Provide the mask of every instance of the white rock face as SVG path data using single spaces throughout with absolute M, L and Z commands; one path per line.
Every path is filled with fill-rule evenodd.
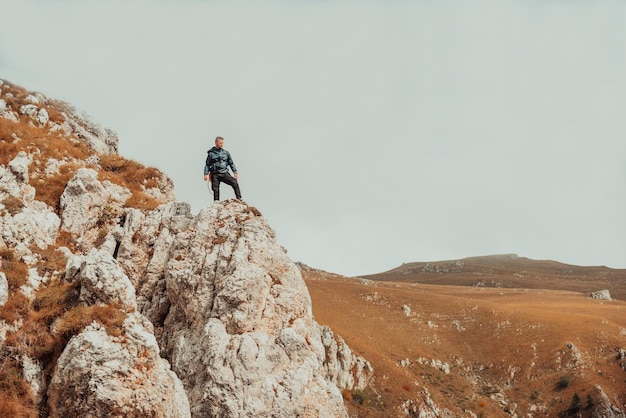
M 23 376 L 26 381 L 31 387 L 37 403 L 41 402 L 47 388 L 42 367 L 40 363 L 26 356 L 25 355 L 22 359 Z
M 325 356 L 324 367 L 326 371 L 328 379 L 340 388 L 355 388 L 362 389 L 366 387 L 373 373 L 371 365 L 361 357 L 354 355 L 349 347 L 345 342 L 342 337 L 334 335 L 329 326 L 321 326 L 320 328 L 322 343 L 325 350 Z
M 54 103 L 63 108 L 66 121 L 64 128 L 66 132 L 76 136 L 84 140 L 88 145 L 92 149 L 96 152 L 102 154 L 117 154 L 119 140 L 117 134 L 112 130 L 104 127 L 95 122 L 84 112 L 79 111 L 69 104 L 61 102 Z
M 10 196 L 19 199 L 26 206 L 14 216 L 9 216 L 0 223 L 0 233 L 5 244 L 17 248 L 18 252 L 24 253 L 29 246 L 34 244 L 42 249 L 55 242 L 61 219 L 42 202 L 34 201 L 35 192 L 33 187 L 29 185 L 29 172 L 28 167 L 31 162 L 31 157 L 21 150 L 7 166 L 0 166 L 0 201 Z
M 49 120 L 49 116 L 47 110 L 44 108 L 40 108 L 37 114 L 37 119 L 39 123 L 43 125 L 47 124 Z
M 97 178 L 97 173 L 94 169 L 80 168 L 74 175 L 68 183 L 60 199 L 60 204 L 62 211 L 62 228 L 71 232 L 80 233 L 92 227 L 97 223 L 108 200 L 109 194 Z
M 27 105 L 22 105 L 20 108 L 20 113 L 31 117 L 35 117 L 37 115 L 38 109 L 36 105 L 32 104 L 25 104 Z
M 367 362 L 352 353 L 342 340 L 334 337 L 329 329 L 320 327 L 313 319 L 309 294 L 298 269 L 276 242 L 274 233 L 259 212 L 242 202 L 228 201 L 210 206 L 191 219 L 186 209 L 178 204 L 169 204 L 154 212 L 159 216 L 129 216 L 118 255 L 121 265 L 128 265 L 132 259 L 145 266 L 146 275 L 138 280 L 139 310 L 149 316 L 162 331 L 158 336 L 162 349 L 187 390 L 193 416 L 240 417 L 347 417 L 339 388 L 363 388 L 371 375 L 371 368 Z M 143 258 L 138 255 L 142 252 L 128 237 L 145 237 L 152 256 Z
M 75 255 L 67 262 L 66 280 L 81 283 L 79 300 L 87 305 L 106 304 L 117 304 L 125 308 L 132 310 L 136 309 L 135 289 L 123 270 L 108 251 L 94 249 L 86 256 Z
M 609 290 L 606 289 L 591 293 L 591 298 L 594 299 L 611 301 L 612 299 Z
M 135 313 L 129 315 L 124 324 L 124 334 L 119 337 L 109 336 L 105 329 L 95 323 L 71 339 L 58 361 L 48 391 L 50 417 L 173 417 L 190 417 L 188 401 L 179 380 L 169 368 L 169 364 L 159 356 L 159 349 L 151 330 L 151 324 L 139 314 Z
M 4 305 L 7 302 L 8 298 L 8 284 L 7 279 L 5 273 L 1 272 L 0 273 L 0 307 Z
M 28 167 L 32 160 L 30 156 L 23 151 L 20 151 L 13 160 L 10 161 L 7 167 L 0 166 L 0 197 L 4 198 L 7 195 L 18 197 L 22 196 L 26 187 L 31 187 L 28 185 L 29 179 L 29 174 Z
M 54 244 L 61 221 L 56 214 L 48 209 L 44 203 L 30 208 L 25 208 L 19 213 L 8 219 L 1 225 L 2 231 L 2 238 L 7 245 L 18 247 L 18 251 L 22 252 L 22 247 L 28 247 L 33 244 L 42 249 L 50 245 Z

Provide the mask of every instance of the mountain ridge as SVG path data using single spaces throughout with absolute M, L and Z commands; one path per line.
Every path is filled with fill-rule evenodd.
M 551 260 L 536 260 L 511 254 L 496 254 L 498 255 L 476 256 L 453 260 L 405 263 L 384 272 L 359 276 L 371 280 L 411 282 L 429 284 L 515 288 L 566 290 L 589 293 L 604 289 L 610 290 L 612 297 L 626 301 L 626 269 L 615 269 L 604 266 L 579 266 Z

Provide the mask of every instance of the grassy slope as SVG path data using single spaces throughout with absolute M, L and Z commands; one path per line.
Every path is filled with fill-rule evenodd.
M 575 392 L 587 406 L 587 394 L 595 401 L 594 385 L 600 385 L 615 404 L 621 407 L 626 403 L 626 374 L 617 361 L 616 348 L 626 348 L 626 302 L 615 300 L 611 302 L 594 300 L 581 293 L 561 290 L 491 288 L 399 282 L 376 282 L 345 278 L 312 270 L 302 272 L 312 297 L 314 314 L 319 323 L 330 325 L 335 332 L 344 337 L 351 348 L 372 362 L 376 376 L 374 388 L 381 398 L 377 402 L 371 393 L 363 406 L 348 403 L 354 417 L 387 417 L 396 414 L 400 404 L 409 399 L 422 399 L 420 392 L 426 387 L 436 403 L 466 417 L 469 410 L 479 416 L 492 417 L 509 416 L 508 411 L 516 410 L 519 416 L 525 416 L 532 406 L 546 409 L 548 413 L 534 416 L 555 416 L 569 408 Z M 449 364 L 450 375 L 430 365 L 432 359 Z M 540 262 L 536 266 L 537 272 L 554 263 Z M 558 388 L 561 380 L 569 379 L 568 387 Z M 401 308 L 405 305 L 412 309 L 408 317 Z M 406 368 L 399 364 L 404 358 L 411 362 Z M 576 361 L 576 348 L 580 353 L 581 359 Z M 560 282 L 567 288 L 567 280 Z M 459 274 L 454 280 L 464 279 Z M 575 349 L 567 348 L 571 342 Z

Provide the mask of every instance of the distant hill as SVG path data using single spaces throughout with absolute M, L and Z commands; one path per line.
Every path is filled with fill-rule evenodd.
M 609 289 L 612 298 L 626 300 L 626 269 L 613 269 L 603 266 L 576 266 L 548 260 L 534 260 L 512 254 L 503 254 L 465 258 L 463 259 L 429 262 L 415 262 L 405 263 L 386 272 L 362 276 L 367 279 L 379 281 L 394 281 L 429 284 L 484 287 L 562 290 L 590 293 L 603 289 Z

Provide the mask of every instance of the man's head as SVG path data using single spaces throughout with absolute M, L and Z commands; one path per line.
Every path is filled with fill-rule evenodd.
M 215 140 L 215 146 L 220 149 L 223 147 L 224 140 L 223 138 L 218 136 Z

